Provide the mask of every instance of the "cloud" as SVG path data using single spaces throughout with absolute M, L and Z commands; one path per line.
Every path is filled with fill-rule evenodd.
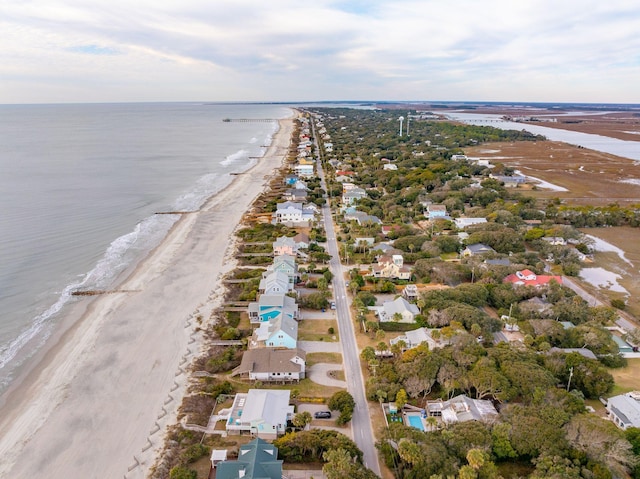
M 157 100 L 444 99 L 548 101 L 640 102 L 640 94 L 633 80 L 637 83 L 640 64 L 639 7 L 633 1 L 553 0 L 450 0 L 318 0 L 314 2 L 241 0 L 172 0 L 158 1 L 36 0 L 29 2 L 6 2 L 1 6 L 0 77 L 10 72 L 9 83 L 0 92 L 0 102 L 28 101 L 35 94 L 30 79 L 37 80 L 39 99 L 66 81 L 65 91 L 88 96 L 92 94 L 129 101 L 148 97 L 150 89 L 139 86 L 153 84 Z M 98 91 L 92 86 L 96 81 L 105 87 Z
M 93 44 L 86 45 L 80 45 L 69 47 L 68 46 L 67 51 L 84 54 L 93 55 L 117 55 L 122 53 L 117 50 L 113 48 L 107 47 L 103 47 Z

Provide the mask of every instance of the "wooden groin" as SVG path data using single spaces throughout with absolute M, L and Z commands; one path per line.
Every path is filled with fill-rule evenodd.
M 140 290 L 78 290 L 70 292 L 72 296 L 92 296 L 108 294 L 125 293 L 129 293 L 140 292 Z
M 176 214 L 180 215 L 187 214 L 193 214 L 198 212 L 196 211 L 167 211 L 165 212 L 156 212 L 153 214 L 160 215 L 169 215 Z

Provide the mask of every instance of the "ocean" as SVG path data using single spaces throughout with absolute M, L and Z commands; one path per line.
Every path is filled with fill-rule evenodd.
M 71 293 L 76 290 L 102 290 L 112 288 L 117 277 L 143 259 L 164 237 L 178 216 L 154 214 L 158 212 L 195 210 L 233 180 L 233 174 L 246 170 L 265 152 L 277 127 L 276 119 L 291 116 L 291 109 L 280 105 L 181 103 L 142 104 L 0 105 L 0 393 L 8 386 L 23 364 L 43 346 L 74 299 Z M 265 122 L 223 122 L 224 118 L 273 119 Z

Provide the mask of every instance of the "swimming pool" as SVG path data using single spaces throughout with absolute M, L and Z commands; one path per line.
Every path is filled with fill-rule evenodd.
M 409 423 L 411 427 L 413 427 L 422 431 L 426 430 L 422 422 L 422 420 L 420 416 L 416 415 L 408 415 L 407 418 Z

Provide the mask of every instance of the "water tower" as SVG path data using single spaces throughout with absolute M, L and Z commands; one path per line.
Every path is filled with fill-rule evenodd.
M 401 116 L 398 118 L 399 122 L 399 136 L 402 136 L 403 132 L 403 124 L 404 118 L 405 117 Z

